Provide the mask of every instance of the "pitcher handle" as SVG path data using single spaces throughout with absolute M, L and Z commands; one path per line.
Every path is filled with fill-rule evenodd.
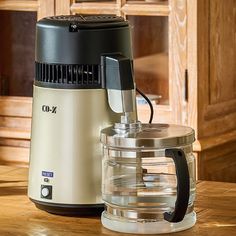
M 177 181 L 177 198 L 175 204 L 175 208 L 173 212 L 164 212 L 164 219 L 169 222 L 173 222 L 176 223 L 182 221 L 186 213 L 188 206 L 190 192 L 190 188 L 189 173 L 187 162 L 184 151 L 180 149 L 174 148 L 172 149 L 166 149 L 165 152 L 165 156 L 168 158 L 172 158 L 175 164 Z

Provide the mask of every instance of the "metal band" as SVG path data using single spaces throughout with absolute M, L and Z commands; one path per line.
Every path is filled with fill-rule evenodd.
M 113 216 L 126 218 L 130 220 L 134 220 L 143 221 L 147 220 L 150 221 L 150 220 L 155 221 L 163 220 L 164 218 L 163 213 L 166 211 L 174 210 L 169 208 L 163 209 L 165 208 L 160 209 L 156 208 L 144 208 L 146 207 L 136 209 L 132 208 L 125 208 L 119 207 L 105 203 L 105 211 L 109 214 Z M 193 212 L 194 206 L 195 205 L 192 205 L 187 208 L 186 214 Z
M 152 151 L 148 150 L 146 151 L 142 150 L 142 151 L 137 150 L 116 148 L 104 146 L 104 152 L 111 158 L 150 158 L 161 157 L 165 157 L 165 149 L 161 149 Z M 189 146 L 181 147 L 180 147 L 185 153 L 187 155 L 191 153 L 192 153 L 192 145 L 187 145 Z

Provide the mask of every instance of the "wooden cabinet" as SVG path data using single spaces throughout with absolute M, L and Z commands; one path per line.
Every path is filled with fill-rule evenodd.
M 0 100 L 0 164 L 24 165 L 28 165 L 29 156 L 30 138 L 32 98 L 32 87 L 34 76 L 34 53 L 35 27 L 36 21 L 42 17 L 55 14 L 55 4 L 54 0 L 36 0 L 32 1 L 28 0 L 21 1 L 17 0 L 1 0 L 0 3 L 0 91 L 1 95 Z
M 201 179 L 216 180 L 236 181 L 236 84 L 236 39 L 235 35 L 236 31 L 236 1 L 232 0 L 223 1 L 221 0 L 202 0 L 198 1 L 192 0 L 188 2 L 188 62 L 189 80 L 188 123 L 196 128 L 198 141 L 196 142 L 195 149 L 198 155 L 199 169 L 199 175 Z
M 90 1 L 82 0 L 55 0 L 47 1 L 40 0 L 36 1 L 0 1 L 0 13 L 4 10 L 37 12 L 37 19 L 47 15 L 74 14 L 118 14 L 129 20 L 132 26 L 132 33 L 134 52 L 134 60 L 136 85 L 153 99 L 155 113 L 154 122 L 174 123 L 192 126 L 195 130 L 197 139 L 194 145 L 194 151 L 197 157 L 198 167 L 198 175 L 199 179 L 236 181 L 236 129 L 236 24 L 236 0 L 230 0 L 138 0 L 134 1 L 124 0 Z M 1 138 L 0 159 L 6 158 L 7 148 L 24 148 L 24 154 L 18 154 L 27 162 L 28 155 L 29 139 L 31 104 L 31 98 L 21 97 L 5 93 L 1 95 L 11 95 L 0 98 L 0 113 L 2 122 L 0 118 L 0 134 Z M 149 109 L 147 105 L 138 105 L 139 119 L 143 122 L 147 122 L 149 118 Z M 0 57 L 0 72 L 5 59 Z M 11 160 L 17 160 L 17 156 L 7 158 Z M 13 25 L 10 30 L 15 30 Z M 0 86 L 4 86 L 3 81 Z M 19 25 L 20 21 L 15 24 Z

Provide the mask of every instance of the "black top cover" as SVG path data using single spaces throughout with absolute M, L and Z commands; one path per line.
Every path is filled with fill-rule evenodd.
M 40 86 L 62 88 L 101 88 L 102 84 L 100 72 L 101 56 L 105 54 L 120 54 L 132 60 L 131 40 L 130 33 L 130 27 L 127 21 L 120 17 L 112 15 L 69 15 L 67 16 L 56 16 L 44 18 L 37 23 L 36 36 L 36 54 L 35 58 L 36 64 L 36 79 L 35 84 Z

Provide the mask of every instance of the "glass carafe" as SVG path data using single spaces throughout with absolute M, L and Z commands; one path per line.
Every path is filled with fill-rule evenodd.
M 196 215 L 193 208 L 194 204 L 196 179 L 195 174 L 195 159 L 192 152 L 192 144 L 194 141 L 194 132 L 191 128 L 177 125 L 159 124 L 142 124 L 138 128 L 122 129 L 115 127 L 110 127 L 102 130 L 101 136 L 101 140 L 103 144 L 103 165 L 102 196 L 105 203 L 105 210 L 102 215 L 102 223 L 105 227 L 115 231 L 130 233 L 150 234 L 174 232 L 184 230 L 193 226 L 196 221 Z

